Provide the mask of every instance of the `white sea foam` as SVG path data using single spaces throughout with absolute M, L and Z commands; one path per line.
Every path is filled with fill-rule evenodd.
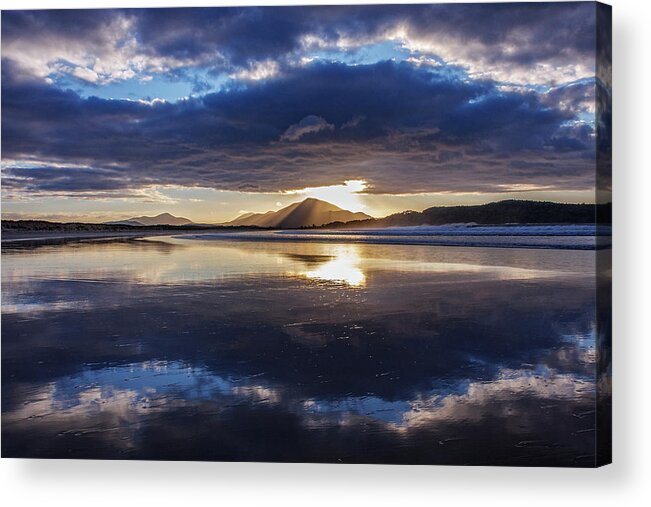
M 330 230 L 321 230 L 277 231 L 281 234 L 309 234 L 381 236 L 387 235 L 392 236 L 598 236 L 609 236 L 611 232 L 611 226 L 598 226 L 591 224 L 545 225 L 510 225 L 482 226 L 474 224 L 452 224 L 439 226 L 428 225 L 401 227 L 393 227 L 372 229 Z
M 459 224 L 457 225 L 402 227 L 395 227 L 378 229 L 304 230 L 292 230 L 245 232 L 230 232 L 184 235 L 184 239 L 213 240 L 273 241 L 345 242 L 350 243 L 385 244 L 413 244 L 417 245 L 522 248 L 578 249 L 588 250 L 611 247 L 611 227 L 591 224 L 557 225 L 519 225 L 479 226 L 472 224 Z

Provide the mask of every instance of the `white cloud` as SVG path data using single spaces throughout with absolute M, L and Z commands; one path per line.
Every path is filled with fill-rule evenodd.
M 324 118 L 313 115 L 309 115 L 301 120 L 299 123 L 291 125 L 281 137 L 281 141 L 296 141 L 306 134 L 315 133 L 326 130 L 334 130 L 334 125 L 327 122 Z
M 95 84 L 103 84 L 140 77 L 144 81 L 152 79 L 147 73 L 160 73 L 201 63 L 189 58 L 180 58 L 173 56 L 157 56 L 145 53 L 143 48 L 136 38 L 136 20 L 128 14 L 119 14 L 96 30 L 92 38 L 77 38 L 53 31 L 44 30 L 36 36 L 24 36 L 3 40 L 1 57 L 10 59 L 17 63 L 22 71 L 29 75 L 51 82 L 50 76 L 67 74 L 84 81 Z M 219 54 L 209 55 L 212 62 L 219 61 Z M 207 55 L 202 60 L 208 60 Z
M 99 79 L 98 74 L 91 69 L 84 67 L 75 67 L 73 71 L 72 70 L 72 74 L 79 79 L 92 83 L 96 83 Z
M 279 66 L 277 62 L 272 60 L 266 60 L 261 62 L 257 62 L 253 64 L 247 69 L 240 70 L 229 77 L 242 80 L 257 80 L 268 79 L 276 76 L 279 72 Z
M 367 118 L 363 115 L 357 115 L 347 122 L 344 123 L 341 127 L 341 129 L 352 128 L 358 127 L 357 126 Z

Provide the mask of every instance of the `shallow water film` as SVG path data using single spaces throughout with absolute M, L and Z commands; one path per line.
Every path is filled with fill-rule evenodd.
M 363 463 L 591 466 L 595 463 L 596 336 L 595 251 L 279 241 L 267 242 L 160 237 L 2 245 L 2 454 L 7 457 L 348 462 Z

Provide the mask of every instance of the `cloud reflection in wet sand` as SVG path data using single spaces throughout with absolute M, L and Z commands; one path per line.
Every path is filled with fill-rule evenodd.
M 473 382 L 461 388 L 459 393 L 423 393 L 414 399 L 393 402 L 370 396 L 352 397 L 323 401 L 293 397 L 281 388 L 275 388 L 237 379 L 225 379 L 180 363 L 144 363 L 84 372 L 79 375 L 60 379 L 32 391 L 33 400 L 4 414 L 3 421 L 9 431 L 33 431 L 48 436 L 46 447 L 57 449 L 57 438 L 96 435 L 104 447 L 112 449 L 116 456 L 137 452 L 139 435 L 147 425 L 158 425 L 162 415 L 180 410 L 197 411 L 218 418 L 233 407 L 252 408 L 264 403 L 276 412 L 294 415 L 302 427 L 316 431 L 326 428 L 362 428 L 370 423 L 387 434 L 393 434 L 398 446 L 403 437 L 411 433 L 452 424 L 458 425 L 456 435 L 488 418 L 518 419 L 520 427 L 513 432 L 525 441 L 528 433 L 525 425 L 535 426 L 535 421 L 526 421 L 535 415 L 519 410 L 519 402 L 529 399 L 541 404 L 557 403 L 565 401 L 587 406 L 594 401 L 594 387 L 590 381 L 549 371 L 543 374 L 525 370 L 501 371 L 495 381 Z M 578 410 L 571 414 L 579 420 L 589 414 L 589 410 Z M 583 421 L 584 429 L 590 429 L 590 417 Z
M 138 241 L 11 252 L 3 250 L 3 454 L 9 456 L 128 457 L 132 458 L 505 464 L 550 464 L 574 466 L 593 460 L 594 344 L 592 252 L 519 251 L 400 246 L 261 244 L 207 244 L 170 239 L 168 249 L 144 250 Z M 157 276 L 141 277 L 147 266 L 157 266 Z

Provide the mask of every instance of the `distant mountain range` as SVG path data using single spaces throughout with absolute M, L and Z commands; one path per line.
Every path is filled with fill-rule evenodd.
M 333 223 L 325 226 L 335 228 L 341 227 L 350 228 L 372 228 L 470 223 L 489 225 L 504 224 L 565 224 L 596 223 L 611 223 L 612 219 L 611 203 L 603 204 L 569 204 L 537 201 L 515 200 L 506 200 L 482 205 L 461 206 L 431 207 L 421 212 L 407 211 L 377 219 L 373 218 L 345 223 Z
M 309 198 L 276 211 L 264 213 L 247 213 L 230 222 L 219 224 L 199 224 L 185 218 L 163 213 L 153 217 L 144 216 L 101 224 L 85 223 L 62 223 L 37 220 L 2 220 L 2 231 L 48 231 L 71 232 L 125 231 L 140 228 L 149 230 L 164 231 L 166 227 L 182 230 L 199 230 L 241 228 L 245 229 L 266 228 L 290 229 L 315 227 L 332 228 L 376 228 L 427 225 L 464 224 L 472 223 L 486 225 L 513 224 L 575 224 L 592 223 L 611 224 L 612 204 L 567 204 L 535 201 L 509 200 L 471 206 L 431 207 L 421 212 L 407 211 L 382 218 L 373 218 L 363 213 L 344 210 L 330 203 L 313 198 Z
M 177 217 L 168 213 L 162 213 L 153 217 L 145 216 L 136 217 L 124 220 L 107 222 L 106 223 L 110 225 L 120 225 L 143 226 L 172 225 L 176 226 L 183 225 L 191 225 L 195 223 L 185 217 Z
M 372 228 L 426 225 L 441 225 L 458 223 L 497 224 L 517 223 L 521 224 L 562 223 L 594 223 L 596 218 L 599 223 L 611 223 L 611 204 L 569 204 L 539 201 L 515 200 L 505 200 L 482 205 L 431 207 L 421 212 L 407 211 L 390 215 L 383 218 L 374 218 L 364 213 L 345 210 L 325 201 L 313 198 L 307 198 L 301 202 L 295 203 L 276 211 L 269 211 L 265 213 L 246 213 L 229 222 L 214 225 L 229 226 L 290 229 L 307 227 L 356 228 Z M 169 213 L 162 213 L 155 216 L 141 216 L 119 221 L 106 222 L 107 225 L 137 226 L 208 226 L 212 224 L 199 224 L 183 217 L 177 217 Z
M 351 212 L 340 208 L 330 203 L 314 198 L 308 198 L 301 202 L 295 203 L 276 211 L 269 211 L 265 213 L 249 213 L 239 216 L 235 220 L 219 225 L 224 226 L 249 226 L 265 228 L 295 228 L 319 226 L 334 222 L 345 223 L 355 220 L 357 221 L 371 219 L 369 215 L 359 212 Z M 184 217 L 177 217 L 169 213 L 162 213 L 155 216 L 142 216 L 116 221 L 106 222 L 107 225 L 146 226 L 154 226 L 167 225 L 171 226 L 200 225 L 204 226 L 209 224 L 198 224 Z
M 264 213 L 249 213 L 239 216 L 234 220 L 222 225 L 237 226 L 251 226 L 275 228 L 295 228 L 320 226 L 334 222 L 343 223 L 373 219 L 365 213 L 347 211 L 332 204 L 315 198 L 307 198 L 301 202 L 292 204 L 277 211 L 271 211 Z

